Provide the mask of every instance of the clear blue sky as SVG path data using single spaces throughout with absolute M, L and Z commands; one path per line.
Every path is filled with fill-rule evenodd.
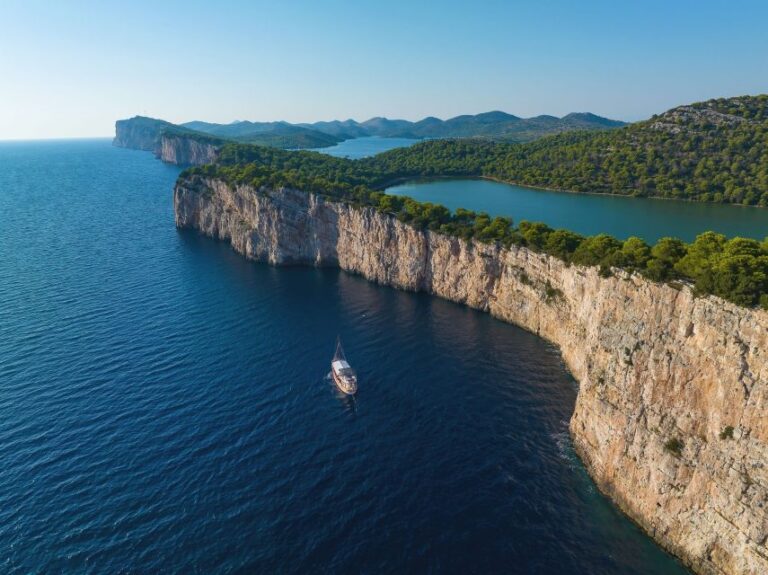
M 114 120 L 142 113 L 176 122 L 200 119 L 225 123 L 236 119 L 306 121 L 351 117 L 360 120 L 376 115 L 417 119 L 430 114 L 442 117 L 499 109 L 523 116 L 588 111 L 619 119 L 637 120 L 679 104 L 721 96 L 768 93 L 768 2 L 761 0 L 624 0 L 436 1 L 402 0 L 144 1 L 77 1 L 0 0 L 0 139 L 112 135 Z

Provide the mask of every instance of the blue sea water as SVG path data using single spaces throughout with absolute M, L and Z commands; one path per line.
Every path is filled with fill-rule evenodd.
M 174 228 L 171 191 L 179 169 L 162 164 L 147 153 L 114 148 L 106 140 L 0 143 L 0 574 L 55 573 L 373 573 L 674 574 L 686 572 L 598 493 L 573 452 L 566 429 L 578 389 L 555 348 L 533 335 L 478 312 L 423 295 L 398 292 L 334 270 L 271 267 L 245 261 L 224 244 Z M 357 400 L 341 398 L 325 377 L 337 333 L 342 335 L 349 358 L 361 375 Z

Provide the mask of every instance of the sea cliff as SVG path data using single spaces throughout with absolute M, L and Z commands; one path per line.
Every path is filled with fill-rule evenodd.
M 160 139 L 158 149 L 155 150 L 155 155 L 160 159 L 165 162 L 182 166 L 187 166 L 209 164 L 215 162 L 217 154 L 218 146 L 209 142 L 201 141 L 192 138 L 176 135 L 163 135 Z
M 148 151 L 155 151 L 159 140 L 159 125 L 153 121 L 132 118 L 130 119 L 116 121 L 115 126 L 115 136 L 113 140 L 113 145 L 119 147 Z
M 355 207 L 296 190 L 234 187 L 219 181 L 189 175 L 178 180 L 174 195 L 176 224 L 231 243 L 234 249 L 251 259 L 276 265 L 293 264 L 334 266 L 396 288 L 430 293 L 486 312 L 531 331 L 557 344 L 580 387 L 570 426 L 573 444 L 599 488 L 657 541 L 699 574 L 768 574 L 768 468 L 768 312 L 742 308 L 714 297 L 695 297 L 689 287 L 657 284 L 619 270 L 604 278 L 597 268 L 575 266 L 521 247 L 504 248 L 416 229 L 371 208 Z
M 169 123 L 154 119 L 137 117 L 130 119 L 117 121 L 115 125 L 115 137 L 112 142 L 114 146 L 154 152 L 155 156 L 165 162 L 182 166 L 202 165 L 214 162 L 216 158 L 217 152 L 223 141 L 202 135 L 190 134 L 176 131 L 177 127 Z

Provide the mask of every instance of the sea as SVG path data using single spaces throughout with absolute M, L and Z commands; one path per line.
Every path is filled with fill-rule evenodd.
M 338 270 L 297 267 L 276 268 L 244 260 L 224 243 L 174 228 L 172 189 L 180 169 L 159 162 L 149 153 L 113 147 L 108 139 L 0 142 L 0 574 L 232 574 L 385 573 L 629 575 L 687 572 L 599 493 L 575 454 L 567 430 L 578 388 L 555 347 L 527 332 L 447 301 L 379 286 Z M 327 377 L 337 334 L 360 378 L 359 392 L 354 400 L 339 394 Z

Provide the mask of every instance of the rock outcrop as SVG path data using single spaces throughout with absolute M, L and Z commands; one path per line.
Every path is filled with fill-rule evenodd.
M 177 135 L 164 135 L 160 138 L 159 149 L 155 149 L 155 155 L 164 162 L 182 166 L 202 165 L 212 163 L 216 160 L 218 146 L 205 141 L 200 141 L 196 139 Z
M 115 126 L 115 137 L 113 140 L 113 145 L 119 147 L 155 152 L 157 150 L 160 136 L 160 130 L 164 127 L 166 123 L 161 121 L 148 118 L 136 117 L 129 119 L 116 121 Z
M 115 125 L 116 133 L 113 143 L 114 146 L 154 152 L 155 156 L 165 162 L 182 166 L 202 165 L 214 162 L 219 148 L 225 141 L 193 132 L 187 133 L 170 123 L 150 118 L 136 117 L 130 119 L 117 121 Z
M 601 277 L 597 269 L 568 265 L 557 259 L 518 246 L 507 249 L 415 229 L 371 208 L 358 208 L 289 189 L 256 191 L 194 176 L 180 179 L 174 193 L 176 224 L 227 241 L 245 257 L 277 265 L 296 264 L 334 266 L 399 289 L 427 292 L 484 311 L 529 330 L 557 344 L 580 389 L 570 427 L 573 443 L 598 487 L 663 546 L 698 573 L 707 574 L 768 574 L 768 467 L 768 312 L 742 308 L 714 297 L 696 298 L 688 287 L 657 284 L 616 269 L 611 277 Z

